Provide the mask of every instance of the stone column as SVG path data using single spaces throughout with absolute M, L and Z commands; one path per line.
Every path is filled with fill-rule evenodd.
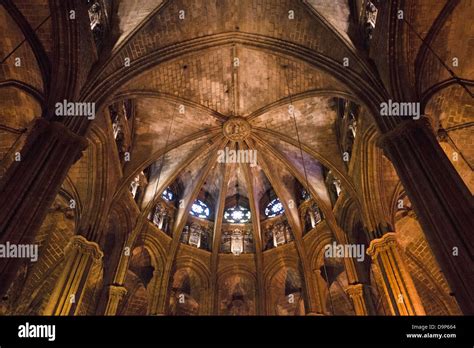
M 382 276 L 384 291 L 392 313 L 395 315 L 425 315 L 425 312 L 412 279 L 399 253 L 394 232 L 390 232 L 377 239 L 372 240 L 367 252 L 372 258 L 379 268 Z
M 326 307 L 324 294 L 328 292 L 327 286 L 325 281 L 323 277 L 322 278 L 321 270 L 317 269 L 315 269 L 314 271 L 313 269 L 315 282 L 315 287 L 318 293 L 317 295 L 319 307 L 317 311 L 317 315 L 324 315 L 328 311 Z
M 375 313 L 375 312 L 372 306 L 370 291 L 366 285 L 360 283 L 358 284 L 349 285 L 346 289 L 346 292 L 353 302 L 354 306 L 355 314 L 361 316 L 365 316 L 370 315 Z
M 29 131 L 24 145 L 19 152 L 19 160 L 13 161 L 0 181 L 0 243 L 4 245 L 7 241 L 13 244 L 29 244 L 33 242 L 37 231 L 41 225 L 54 199 L 70 168 L 80 157 L 87 144 L 86 139 L 71 132 L 62 124 L 41 118 L 36 120 Z M 15 276 L 21 263 L 19 259 L 0 259 L 0 296 L 4 295 Z
M 43 314 L 46 315 L 73 315 L 80 306 L 83 294 L 87 284 L 92 267 L 96 264 L 101 262 L 103 254 L 97 243 L 88 241 L 83 236 L 75 235 L 65 249 L 65 265 L 59 278 L 56 283 L 52 294 Z
M 439 144 L 427 118 L 423 117 L 416 121 L 411 120 L 402 122 L 393 129 L 382 135 L 379 144 L 392 162 L 413 205 L 415 211 L 419 219 L 426 237 L 457 301 L 464 314 L 474 314 L 474 273 L 472 269 L 472 262 L 474 251 L 474 200 L 469 190 L 447 157 Z
M 158 302 L 160 295 L 160 287 L 162 280 L 162 271 L 159 269 L 155 269 L 153 272 L 153 276 L 151 280 L 149 285 L 150 289 L 151 301 L 149 313 L 151 315 L 156 315 L 157 312 L 158 314 Z
M 105 315 L 109 315 L 110 316 L 116 315 L 117 313 L 118 306 L 120 302 L 127 293 L 127 289 L 123 286 L 117 285 L 110 285 L 109 288 L 109 295 L 107 304 L 105 312 Z
M 319 300 L 319 296 L 317 286 L 309 269 L 304 275 L 309 278 L 307 282 L 302 286 L 304 286 L 304 290 L 302 293 L 305 305 L 305 311 L 308 313 L 320 313 L 322 314 Z

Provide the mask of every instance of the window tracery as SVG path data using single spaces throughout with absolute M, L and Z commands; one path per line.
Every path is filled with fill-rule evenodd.
M 173 191 L 169 188 L 171 187 L 167 187 L 163 192 L 161 196 L 165 200 L 170 202 L 174 200 L 175 195 Z
M 265 209 L 265 215 L 268 217 L 274 217 L 283 213 L 284 213 L 284 209 L 283 205 L 279 199 L 280 198 L 275 198 L 269 203 Z
M 207 205 L 207 204 L 202 201 L 198 199 L 192 204 L 190 212 L 191 214 L 192 215 L 196 217 L 205 219 L 209 218 L 210 214 L 210 209 Z
M 251 213 L 249 209 L 239 205 L 226 209 L 224 213 L 224 219 L 226 222 L 233 223 L 246 223 L 250 221 L 251 217 Z

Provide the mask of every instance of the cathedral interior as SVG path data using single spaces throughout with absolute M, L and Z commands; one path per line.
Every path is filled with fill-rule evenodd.
M 473 194 L 474 138 L 474 59 L 474 0 L 2 0 L 0 8 L 0 107 L 0 315 L 86 315 L 195 316 L 200 315 L 321 316 L 401 316 L 474 314 L 474 221 Z

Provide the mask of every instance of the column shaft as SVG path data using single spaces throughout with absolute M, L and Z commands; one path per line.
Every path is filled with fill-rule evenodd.
M 387 233 L 381 238 L 372 240 L 367 252 L 380 269 L 382 276 L 384 290 L 391 310 L 394 315 L 424 315 L 425 313 L 423 306 L 411 277 L 398 251 L 395 233 Z
M 127 293 L 127 291 L 125 287 L 117 285 L 110 285 L 109 288 L 109 295 L 107 304 L 105 312 L 105 316 L 106 315 L 112 316 L 117 314 L 117 312 L 118 306 L 120 302 Z
M 56 122 L 50 122 L 42 118 L 36 120 L 28 134 L 25 144 L 20 152 L 20 161 L 13 161 L 0 181 L 0 242 L 4 245 L 7 241 L 13 244 L 29 244 L 33 242 L 37 231 L 41 225 L 47 212 L 67 174 L 69 169 L 80 157 L 87 144 L 85 139 L 74 134 L 61 124 Z M 0 259 L 0 296 L 5 293 L 13 280 L 21 263 L 19 259 Z
M 94 265 L 101 262 L 103 254 L 99 247 L 96 243 L 88 241 L 82 236 L 74 236 L 66 248 L 65 252 L 66 264 L 55 286 L 52 294 L 43 314 L 48 315 L 72 315 L 76 313 L 80 306 L 85 287 L 86 288 L 90 273 Z
M 405 121 L 381 137 L 379 144 L 393 163 L 418 216 L 426 237 L 457 301 L 464 314 L 474 314 L 474 273 L 472 266 L 474 251 L 474 236 L 473 232 L 474 220 L 474 200 L 469 190 L 443 151 L 436 138 L 426 117 L 422 117 L 419 121 Z
M 349 285 L 346 289 L 347 293 L 353 302 L 354 306 L 355 314 L 361 316 L 365 316 L 375 314 L 375 311 L 373 307 L 372 300 L 369 288 L 365 285 L 360 283 L 358 284 Z

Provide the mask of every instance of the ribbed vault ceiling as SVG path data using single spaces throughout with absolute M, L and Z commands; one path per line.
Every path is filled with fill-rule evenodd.
M 309 189 L 326 215 L 331 221 L 332 209 L 323 175 L 323 164 L 342 180 L 344 186 L 351 186 L 342 160 L 335 132 L 336 110 L 335 97 L 352 97 L 348 87 L 324 68 L 318 68 L 302 60 L 256 44 L 248 45 L 242 41 L 242 35 L 258 35 L 266 40 L 270 38 L 308 47 L 336 61 L 352 54 L 352 47 L 336 37 L 347 37 L 348 8 L 343 1 L 334 2 L 333 7 L 323 9 L 318 1 L 309 2 L 249 0 L 221 2 L 166 1 L 154 8 L 151 2 L 139 10 L 134 4 L 119 3 L 119 13 L 127 8 L 140 13 L 135 17 L 125 15 L 120 23 L 121 31 L 116 53 L 102 69 L 103 73 L 112 73 L 126 53 L 134 60 L 160 50 L 168 50 L 200 38 L 224 36 L 227 41 L 206 47 L 198 45 L 192 50 L 180 51 L 172 58 L 150 63 L 148 68 L 138 71 L 117 89 L 115 98 L 132 98 L 135 106 L 134 129 L 131 160 L 124 168 L 124 188 L 141 171 L 151 165 L 150 189 L 146 194 L 142 208 L 159 197 L 165 188 L 178 182 L 182 189 L 182 203 L 179 207 L 173 233 L 180 233 L 189 214 L 189 207 L 196 198 L 206 198 L 213 208 L 214 221 L 225 208 L 218 203 L 224 193 L 224 205 L 239 195 L 251 209 L 254 218 L 264 208 L 258 205 L 266 193 L 273 192 L 285 205 L 285 214 L 294 234 L 301 234 L 302 224 L 297 211 L 289 202 L 298 200 L 294 189 L 297 182 Z M 217 156 L 224 148 L 256 151 L 257 165 L 218 163 Z M 250 128 L 250 135 L 231 140 L 224 132 L 225 123 L 234 118 L 243 118 Z M 298 20 L 288 20 L 288 10 L 294 10 Z M 181 21 L 174 17 L 183 9 L 187 18 Z M 351 69 L 364 70 L 355 59 Z M 197 17 L 200 23 L 199 28 L 195 25 Z
M 302 184 L 306 184 L 306 179 L 322 196 L 324 201 L 328 202 L 321 170 L 321 160 L 345 174 L 345 168 L 340 157 L 334 126 L 336 115 L 335 105 L 332 98 L 315 96 L 293 102 L 296 124 L 301 144 L 300 148 L 292 115 L 287 111 L 290 104 L 278 106 L 250 120 L 251 134 L 236 147 L 235 143 L 225 138 L 222 128 L 225 121 L 220 121 L 199 109 L 188 106 L 184 114 L 179 113 L 179 104 L 160 98 L 136 98 L 135 136 L 132 151 L 132 159 L 126 166 L 125 175 L 132 175 L 148 166 L 151 161 L 158 161 L 156 167 L 162 166 L 160 180 L 161 184 L 178 178 L 180 182 L 187 183 L 200 171 L 205 162 L 220 150 L 240 150 L 251 149 L 257 151 L 257 165 L 252 171 L 261 171 L 260 160 L 267 158 L 281 171 L 285 168 L 296 171 L 303 180 Z M 227 196 L 237 194 L 236 187 L 237 182 L 243 196 L 248 189 L 240 166 L 234 166 L 231 171 Z M 211 171 L 205 180 L 204 189 L 217 199 L 219 189 L 216 176 L 222 175 L 220 171 Z M 262 173 L 254 176 L 258 198 L 270 188 L 263 178 Z M 164 150 L 168 152 L 163 164 L 161 154 Z M 312 149 L 310 154 L 305 148 Z M 215 146 L 223 142 L 220 147 Z M 300 158 L 302 153 L 304 161 Z

